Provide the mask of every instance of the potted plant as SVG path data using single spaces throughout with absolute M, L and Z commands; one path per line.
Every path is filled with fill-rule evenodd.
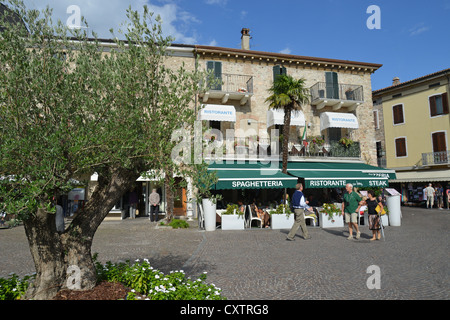
M 341 144 L 346 148 L 348 148 L 355 142 L 351 139 L 346 137 L 344 137 L 340 139 L 339 142 Z
M 226 209 L 222 214 L 221 219 L 221 226 L 222 230 L 244 230 L 245 225 L 244 221 L 245 223 L 244 213 L 241 212 L 236 204 L 229 204 Z
M 274 210 L 268 211 L 271 216 L 271 228 L 274 229 L 287 229 L 291 228 L 294 222 L 294 216 L 291 211 L 288 205 L 285 205 L 281 204 Z
M 325 142 L 322 136 L 312 136 L 307 139 L 307 140 L 309 144 L 309 149 L 311 153 L 317 153 L 324 144 Z
M 343 227 L 344 226 L 342 214 L 341 216 L 341 208 L 339 208 L 336 204 L 332 204 L 324 203 L 320 212 L 321 213 L 320 226 L 323 228 L 339 227 Z
M 214 231 L 216 228 L 216 206 L 217 200 L 219 200 L 223 197 L 219 194 L 212 194 L 211 191 L 212 186 L 218 181 L 217 174 L 214 172 L 208 172 L 208 164 L 203 163 L 199 165 L 196 165 L 194 179 L 193 179 L 195 188 L 197 189 L 195 196 L 195 202 L 202 206 L 203 212 L 204 226 L 206 231 Z

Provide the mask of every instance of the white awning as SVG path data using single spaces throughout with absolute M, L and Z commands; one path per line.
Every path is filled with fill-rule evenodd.
M 199 111 L 199 120 L 220 121 L 232 122 L 236 122 L 236 111 L 234 106 L 226 105 L 215 105 L 209 104 Z
M 268 128 L 274 125 L 283 125 L 284 123 L 284 109 L 269 109 L 267 112 L 267 128 Z M 305 117 L 302 111 L 298 110 L 293 110 L 291 113 L 291 126 L 305 126 Z
M 345 128 L 358 129 L 359 127 L 358 121 L 355 115 L 351 113 L 345 113 L 327 112 L 323 112 L 320 117 L 320 130 L 322 131 L 328 128 Z
M 396 171 L 396 179 L 388 181 L 393 183 L 420 182 L 444 182 L 450 180 L 450 169 L 442 169 L 440 170 L 423 170 L 407 171 L 401 172 L 403 171 Z

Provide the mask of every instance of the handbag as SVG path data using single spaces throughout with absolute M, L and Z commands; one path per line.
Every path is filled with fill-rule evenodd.
M 385 215 L 386 213 L 385 209 L 384 211 L 384 206 L 382 211 L 380 205 L 376 205 L 378 206 L 375 208 L 375 211 L 380 215 Z

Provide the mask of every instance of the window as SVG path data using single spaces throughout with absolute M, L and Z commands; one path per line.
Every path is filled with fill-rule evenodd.
M 374 110 L 373 112 L 374 120 L 374 126 L 376 130 L 379 129 L 379 121 L 378 110 Z
M 278 76 L 283 75 L 287 75 L 287 69 L 284 67 L 280 65 L 277 65 L 273 67 L 273 81 L 275 82 Z
M 432 133 L 432 140 L 433 148 L 433 152 L 443 152 L 447 151 L 446 140 L 446 132 L 444 131 L 440 131 L 442 132 L 436 132 Z
M 222 90 L 222 80 L 221 82 L 222 76 L 222 63 L 219 61 L 207 61 L 207 71 L 212 73 L 215 77 L 212 79 L 216 79 L 213 82 L 209 87 L 213 90 Z
M 405 122 L 404 119 L 404 115 L 403 104 L 400 104 L 393 106 L 393 123 L 394 125 L 398 124 L 402 124 Z
M 447 114 L 449 113 L 448 97 L 446 92 L 442 94 L 434 95 L 429 97 L 429 99 L 430 113 L 431 117 Z
M 436 164 L 447 164 L 448 162 L 447 142 L 446 141 L 446 131 L 439 131 L 441 132 L 436 132 L 432 133 L 432 134 L 433 156 L 435 165 Z
M 330 99 L 339 99 L 339 91 L 338 74 L 335 72 L 325 72 L 325 76 L 326 82 L 325 87 L 326 85 L 326 97 Z
M 396 157 L 407 157 L 407 152 L 406 137 L 399 137 L 401 138 L 396 138 L 395 141 Z

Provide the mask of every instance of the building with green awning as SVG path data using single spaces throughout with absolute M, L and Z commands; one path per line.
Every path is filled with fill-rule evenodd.
M 260 163 L 261 162 L 255 163 L 234 161 L 231 163 L 223 162 L 223 164 L 212 163 L 208 169 L 216 171 L 219 181 L 211 188 L 217 190 L 251 189 L 274 189 L 295 188 L 298 178 L 294 176 L 283 174 L 277 163 L 276 166 L 265 165 Z
M 288 162 L 288 173 L 293 176 L 304 179 L 305 188 L 344 188 L 347 183 L 351 183 L 355 187 L 361 188 L 368 187 L 380 187 L 384 188 L 389 186 L 388 179 L 395 179 L 395 171 L 372 166 L 363 163 L 347 162 Z
M 363 163 L 351 162 L 288 162 L 288 175 L 281 172 L 281 162 L 274 162 L 266 164 L 259 162 L 242 162 L 234 161 L 228 162 L 224 161 L 220 164 L 212 163 L 208 170 L 216 170 L 219 181 L 211 188 L 216 190 L 239 189 L 251 189 L 294 188 L 299 178 L 304 179 L 304 188 L 344 188 L 348 182 L 359 188 L 370 187 L 380 187 L 384 188 L 389 186 L 388 179 L 396 179 L 395 171 L 371 166 Z

